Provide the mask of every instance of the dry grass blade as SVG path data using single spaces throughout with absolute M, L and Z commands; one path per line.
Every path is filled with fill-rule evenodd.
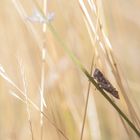
M 91 86 L 91 82 L 89 81 L 87 92 L 86 101 L 85 107 L 83 120 L 82 125 L 81 133 L 80 140 L 84 139 L 83 138 L 83 136 L 85 124 L 86 117 L 88 105 L 89 95 Z M 92 77 L 93 68 L 95 64 L 95 61 L 96 53 L 93 53 L 92 61 L 91 62 L 90 74 Z M 97 17 L 95 32 L 97 32 L 98 28 L 98 19 Z M 97 45 L 96 44 L 96 40 L 97 42 L 96 38 L 96 36 L 93 40 L 93 46 Z
M 84 130 L 86 118 L 87 111 L 88 105 L 89 95 L 90 93 L 91 83 L 89 80 L 88 86 L 86 98 L 86 102 L 84 111 L 84 115 L 82 125 L 81 133 L 80 140 L 84 139 L 83 138 Z M 93 66 L 94 62 L 94 58 L 93 56 L 92 60 L 90 72 L 90 75 L 92 75 Z
M 20 71 L 22 79 L 24 89 L 25 97 L 25 101 L 27 113 L 28 117 L 29 127 L 31 134 L 31 136 L 32 140 L 34 140 L 33 130 L 32 125 L 31 118 L 30 109 L 28 101 L 28 92 L 27 81 L 25 76 L 25 72 L 22 61 L 19 60 Z

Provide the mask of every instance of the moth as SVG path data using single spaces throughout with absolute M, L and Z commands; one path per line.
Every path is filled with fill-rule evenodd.
M 108 92 L 116 98 L 119 99 L 119 95 L 118 92 L 113 86 L 105 77 L 101 71 L 97 68 L 96 68 L 94 72 L 93 77 L 97 82 L 99 86 L 103 89 Z

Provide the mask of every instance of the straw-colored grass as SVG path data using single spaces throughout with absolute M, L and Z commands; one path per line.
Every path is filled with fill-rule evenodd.
M 35 0 L 31 1 L 7 0 L 2 2 L 3 5 L 0 12 L 1 18 L 0 28 L 1 30 L 1 58 L 0 65 L 1 87 L 1 100 L 0 139 L 8 140 L 9 139 L 16 140 L 29 139 L 36 140 L 109 140 L 118 140 L 130 139 L 137 140 L 140 136 L 139 103 L 139 86 L 136 86 L 140 79 L 133 77 L 132 68 L 128 70 L 128 66 L 135 65 L 135 69 L 139 66 L 138 61 L 139 55 L 131 55 L 137 59 L 130 58 L 125 54 L 121 53 L 131 51 L 135 52 L 140 50 L 135 46 L 132 51 L 129 46 L 133 41 L 137 42 L 140 40 L 133 40 L 133 37 L 123 42 L 123 38 L 116 37 L 118 32 L 123 34 L 127 31 L 122 23 L 123 19 L 129 18 L 130 22 L 131 13 L 123 18 L 118 14 L 122 14 L 116 9 L 120 8 L 125 12 L 131 2 L 128 2 L 126 8 L 121 1 L 116 2 L 96 0 L 82 1 L 83 0 L 75 1 L 46 1 L 48 0 L 39 1 Z M 116 99 L 110 94 L 104 91 L 97 83 L 93 77 L 94 68 L 99 68 L 106 77 L 118 91 L 120 99 Z M 119 46 L 119 41 L 124 43 L 127 46 Z M 137 17 L 134 16 L 135 22 L 139 24 Z M 135 1 L 132 10 L 137 5 Z M 124 34 L 129 37 L 131 35 Z

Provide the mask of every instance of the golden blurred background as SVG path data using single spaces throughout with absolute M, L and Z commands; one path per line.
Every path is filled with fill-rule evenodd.
M 45 9 L 44 4 L 46 7 L 46 12 L 53 12 L 54 16 L 51 23 L 58 33 L 61 38 L 69 47 L 83 65 L 90 71 L 91 61 L 92 60 L 94 47 L 90 38 L 89 32 L 87 29 L 83 11 L 78 1 L 73 0 L 69 1 L 64 0 L 46 1 L 10 0 L 1 0 L 0 17 L 0 67 L 5 76 L 0 76 L 0 87 L 1 91 L 0 98 L 0 140 L 52 140 L 63 140 L 67 139 L 63 135 L 58 129 L 59 129 L 67 136 L 69 140 L 80 140 L 81 131 L 86 100 L 86 96 L 88 87 L 88 80 L 78 67 L 73 63 L 58 41 L 55 38 L 50 30 L 44 25 L 38 21 L 33 22 L 27 19 L 32 18 L 34 10 L 40 10 L 38 7 Z M 138 0 L 128 0 L 118 0 L 114 1 L 110 0 L 91 0 L 92 2 L 97 4 L 99 11 L 99 17 L 103 27 L 112 45 L 112 51 L 125 81 L 124 85 L 129 91 L 130 100 L 139 117 L 140 114 L 139 107 L 140 78 L 139 74 L 140 68 L 140 13 L 139 15 L 140 3 Z M 118 114 L 114 109 L 92 85 L 90 92 L 86 119 L 83 136 L 82 140 L 138 140 L 137 136 L 126 123 L 123 124 Z M 36 104 L 40 109 L 43 101 L 44 103 L 43 111 L 47 114 L 48 119 L 42 115 L 36 108 L 26 101 L 26 96 Z M 97 61 L 96 65 L 101 67 L 105 74 L 111 78 L 108 69 L 105 64 L 102 64 L 103 61 Z M 116 102 L 124 112 L 128 114 L 124 100 L 122 99 Z M 96 24 L 94 14 L 89 9 L 88 1 L 84 1 L 85 5 L 89 11 L 95 26 Z M 42 60 L 42 51 L 45 47 L 46 55 L 45 60 Z M 43 89 L 44 102 L 40 94 Z M 27 95 L 22 95 L 20 91 L 26 92 Z M 112 80 L 116 86 L 115 80 Z M 101 54 L 103 58 L 104 57 L 102 52 Z

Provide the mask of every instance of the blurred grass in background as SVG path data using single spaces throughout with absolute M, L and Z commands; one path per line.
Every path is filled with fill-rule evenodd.
M 43 117 L 43 124 L 40 123 L 40 113 L 32 106 L 28 102 L 24 103 L 10 95 L 11 91 L 16 93 L 21 98 L 19 91 L 1 77 L 0 80 L 0 87 L 1 91 L 0 98 L 0 140 L 28 140 L 32 139 L 37 140 L 41 139 L 54 140 L 65 140 L 62 134 L 54 127 L 50 121 L 54 123 L 58 128 L 62 130 L 69 140 L 75 140 L 80 139 L 81 131 L 88 86 L 88 80 L 84 75 L 70 59 L 48 28 L 43 33 L 42 24 L 35 22 L 30 22 L 27 17 L 21 18 L 21 17 L 15 6 L 16 1 L 21 3 L 28 16 L 32 15 L 35 8 L 35 1 L 20 0 L 20 1 L 1 0 L 0 17 L 0 36 L 1 40 L 0 55 L 0 63 L 6 72 L 8 77 L 23 91 L 27 90 L 27 98 L 31 99 L 40 109 L 41 100 L 40 93 L 40 89 L 42 89 L 44 93 L 44 99 L 47 105 L 42 110 L 48 115 L 49 120 Z M 140 81 L 139 73 L 140 69 L 140 16 L 139 12 L 140 4 L 139 0 L 129 1 L 116 0 L 118 1 L 106 0 L 101 1 L 95 0 L 99 10 L 99 16 L 102 27 L 107 35 L 112 45 L 112 51 L 117 62 L 122 78 L 123 85 L 126 90 L 135 110 L 136 110 L 138 117 L 140 114 L 139 107 L 140 89 L 139 85 Z M 63 40 L 69 47 L 71 51 L 75 54 L 81 63 L 90 71 L 92 58 L 95 50 L 85 23 L 84 15 L 78 1 L 56 0 L 58 1 L 47 1 L 47 12 L 54 12 L 55 16 L 51 23 Z M 85 126 L 83 136 L 83 140 L 126 140 L 131 139 L 136 140 L 139 138 L 132 131 L 127 124 L 123 124 L 118 114 L 114 109 L 97 91 L 94 86 L 91 86 Z M 114 78 L 111 69 L 107 63 L 103 51 L 99 49 L 100 54 L 98 56 L 94 61 L 94 66 L 100 67 L 103 72 L 118 90 L 121 91 Z M 117 100 L 117 103 L 124 112 L 129 116 L 126 104 L 120 92 L 119 93 L 122 100 Z M 96 21 L 94 17 L 94 13 L 91 12 L 87 1 L 85 1 L 85 5 L 89 11 L 95 25 L 96 25 Z M 46 58 L 42 62 L 42 52 L 41 47 L 46 49 Z M 38 5 L 43 8 L 43 0 L 38 2 Z M 34 28 L 36 32 L 35 33 L 30 29 Z M 24 87 L 24 82 L 26 83 L 27 87 Z M 22 69 L 24 73 L 22 76 Z

